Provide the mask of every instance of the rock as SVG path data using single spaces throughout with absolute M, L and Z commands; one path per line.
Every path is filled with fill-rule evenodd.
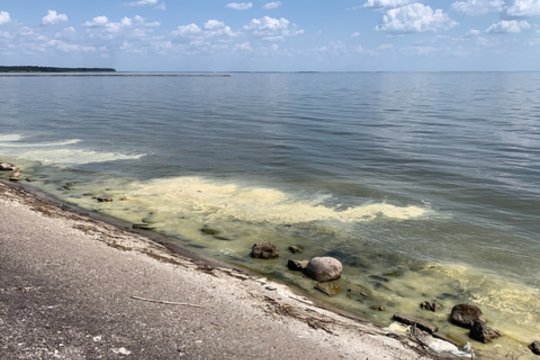
M 62 187 L 62 189 L 67 190 L 73 190 L 74 186 L 78 183 L 76 182 L 66 182 Z
M 16 171 L 18 169 L 14 164 L 2 162 L 1 164 L 0 162 L 0 171 Z
M 270 243 L 261 243 L 257 244 L 253 244 L 251 252 L 251 257 L 255 258 L 270 259 L 279 257 L 279 253 L 277 247 L 274 245 Z
M 313 257 L 309 262 L 305 271 L 305 274 L 309 277 L 319 282 L 326 282 L 338 279 L 340 278 L 343 268 L 341 262 L 335 258 L 331 257 Z
M 399 314 L 394 314 L 393 319 L 394 320 L 404 324 L 414 326 L 419 329 L 427 332 L 431 334 L 435 333 L 439 330 L 437 326 L 425 320 L 415 317 L 411 315 Z
M 307 260 L 299 260 L 289 259 L 287 265 L 290 270 L 295 271 L 303 271 L 307 268 L 308 262 Z
M 539 355 L 540 355 L 540 341 L 535 341 L 528 345 L 529 348 L 534 354 Z
M 476 320 L 471 328 L 469 335 L 470 338 L 479 341 L 483 343 L 488 343 L 497 338 L 502 336 L 500 332 L 494 329 L 489 328 L 484 321 Z
M 149 216 L 142 218 L 141 221 L 142 223 L 153 224 L 151 223 L 156 223 L 157 221 L 156 219 L 151 216 L 153 215 L 149 215 Z
M 108 196 L 102 195 L 96 197 L 96 200 L 101 203 L 106 202 L 112 202 L 113 200 L 113 198 Z
M 341 287 L 338 285 L 334 283 L 330 282 L 327 282 L 323 283 L 319 283 L 315 285 L 315 289 L 316 289 L 324 293 L 329 296 L 333 296 L 336 295 L 341 292 Z
M 292 245 L 288 247 L 288 249 L 291 253 L 295 254 L 300 253 L 302 253 L 304 249 L 302 246 L 298 245 Z
M 131 354 L 131 351 L 126 349 L 127 348 L 122 347 L 120 348 L 112 348 L 111 351 L 115 354 L 125 355 L 126 356 Z
M 480 308 L 474 305 L 468 304 L 458 304 L 453 307 L 451 311 L 450 320 L 453 324 L 466 328 L 471 328 L 476 321 L 481 321 L 486 322 L 486 319 Z
M 200 232 L 205 235 L 209 235 L 214 236 L 219 234 L 221 232 L 218 230 L 206 227 L 200 229 Z
M 439 303 L 435 301 L 425 301 L 420 304 L 420 308 L 427 311 L 437 312 L 441 310 L 442 309 L 442 305 Z
M 155 228 L 155 227 L 147 223 L 139 223 L 137 224 L 133 224 L 132 227 L 133 229 L 148 230 L 154 230 Z
M 16 182 L 21 180 L 21 172 L 19 170 L 15 170 L 10 176 L 9 179 L 9 181 Z

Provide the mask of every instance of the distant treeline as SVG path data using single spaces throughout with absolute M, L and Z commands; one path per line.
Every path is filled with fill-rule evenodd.
M 116 70 L 112 68 L 71 68 L 53 67 L 31 66 L 0 66 L 0 73 L 13 72 L 18 72 L 16 73 L 25 72 L 55 73 L 76 72 L 116 72 Z

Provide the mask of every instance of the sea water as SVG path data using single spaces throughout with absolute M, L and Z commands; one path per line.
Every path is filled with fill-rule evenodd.
M 411 313 L 437 323 L 443 332 L 464 345 L 468 332 L 447 323 L 451 306 L 464 302 L 477 304 L 486 312 L 490 325 L 505 334 L 492 345 L 473 344 L 485 357 L 530 356 L 526 345 L 540 335 L 540 73 L 234 73 L 229 77 L 193 76 L 0 77 L 0 160 L 15 162 L 23 167 L 23 179 L 65 201 L 151 228 L 183 246 L 288 283 L 326 301 L 386 326 L 395 312 Z M 286 269 L 287 259 L 329 255 L 339 258 L 345 266 L 340 294 L 330 298 L 313 290 L 314 282 Z M 260 260 L 249 257 L 252 243 L 273 242 L 280 249 L 280 259 Z M 435 299 L 444 306 L 440 313 L 430 313 L 418 308 L 422 301 Z M 289 254 L 287 248 L 294 244 L 304 247 L 303 254 Z M 97 202 L 99 195 L 112 196 L 113 202 Z

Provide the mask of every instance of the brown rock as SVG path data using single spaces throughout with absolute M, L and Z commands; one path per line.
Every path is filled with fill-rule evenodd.
M 393 320 L 400 322 L 404 324 L 414 326 L 419 329 L 427 332 L 431 334 L 435 333 L 439 330 L 437 326 L 425 320 L 415 317 L 411 315 L 400 314 L 396 314 L 393 316 Z
M 102 195 L 96 197 L 96 200 L 101 203 L 106 202 L 112 202 L 113 200 L 113 198 L 108 196 Z
M 292 245 L 288 247 L 288 249 L 289 251 L 294 254 L 301 253 L 303 252 L 303 247 L 299 245 Z
M 14 164 L 2 162 L 1 164 L 0 162 L 0 171 L 16 171 L 17 169 L 17 168 Z
M 484 321 L 476 320 L 471 328 L 469 335 L 470 338 L 479 341 L 483 343 L 488 343 L 497 338 L 501 337 L 503 335 L 499 331 L 489 328 Z
M 343 268 L 343 267 L 340 261 L 332 257 L 313 257 L 309 262 L 305 271 L 305 274 L 309 277 L 319 282 L 326 282 L 338 279 L 340 278 Z
M 540 355 L 540 341 L 533 341 L 528 347 L 534 354 L 539 355 Z
M 479 321 L 486 322 L 486 319 L 480 308 L 474 305 L 468 304 L 458 304 L 453 307 L 451 311 L 450 320 L 453 324 L 466 328 L 470 329 L 473 325 L 475 321 Z
M 209 235 L 214 236 L 219 234 L 221 232 L 218 230 L 206 227 L 200 229 L 200 232 L 205 235 Z
M 303 271 L 307 268 L 308 262 L 307 260 L 299 260 L 289 259 L 287 265 L 290 270 L 295 271 Z
M 437 312 L 441 310 L 442 309 L 442 305 L 439 303 L 435 301 L 425 301 L 420 304 L 420 308 L 427 311 Z
M 251 257 L 255 258 L 270 259 L 279 257 L 279 253 L 277 247 L 274 245 L 270 243 L 261 243 L 257 244 L 253 244 L 251 252 Z
M 316 289 L 324 293 L 329 296 L 333 296 L 341 292 L 341 287 L 338 285 L 334 283 L 330 282 L 326 282 L 324 283 L 319 283 L 315 285 L 315 289 Z

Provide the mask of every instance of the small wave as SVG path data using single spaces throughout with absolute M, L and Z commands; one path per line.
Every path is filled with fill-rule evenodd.
M 42 149 L 22 151 L 12 154 L 19 158 L 32 161 L 40 162 L 46 165 L 55 165 L 59 166 L 80 165 L 95 163 L 123 160 L 130 160 L 139 159 L 146 154 L 125 154 L 113 152 L 101 152 L 89 150 L 60 148 L 58 149 Z
M 0 147 L 21 148 L 41 148 L 65 146 L 73 145 L 82 141 L 79 139 L 71 139 L 71 140 L 47 142 L 27 143 L 10 143 L 18 140 L 13 140 L 4 145 L 0 143 Z
M 11 142 L 20 141 L 23 137 L 19 134 L 0 134 L 0 142 Z
M 427 210 L 416 206 L 398 206 L 384 203 L 363 205 L 342 210 L 327 206 L 323 202 L 321 197 L 312 200 L 298 199 L 278 189 L 241 186 L 233 183 L 221 183 L 199 177 L 179 177 L 175 178 L 154 180 L 144 183 L 137 183 L 134 189 L 128 195 L 146 207 L 153 208 L 159 207 L 160 211 L 175 213 L 191 213 L 195 212 L 207 214 L 211 217 L 232 218 L 237 220 L 258 223 L 293 224 L 317 221 L 329 221 L 352 222 L 369 221 L 381 217 L 397 220 L 406 220 L 418 218 L 425 214 Z

